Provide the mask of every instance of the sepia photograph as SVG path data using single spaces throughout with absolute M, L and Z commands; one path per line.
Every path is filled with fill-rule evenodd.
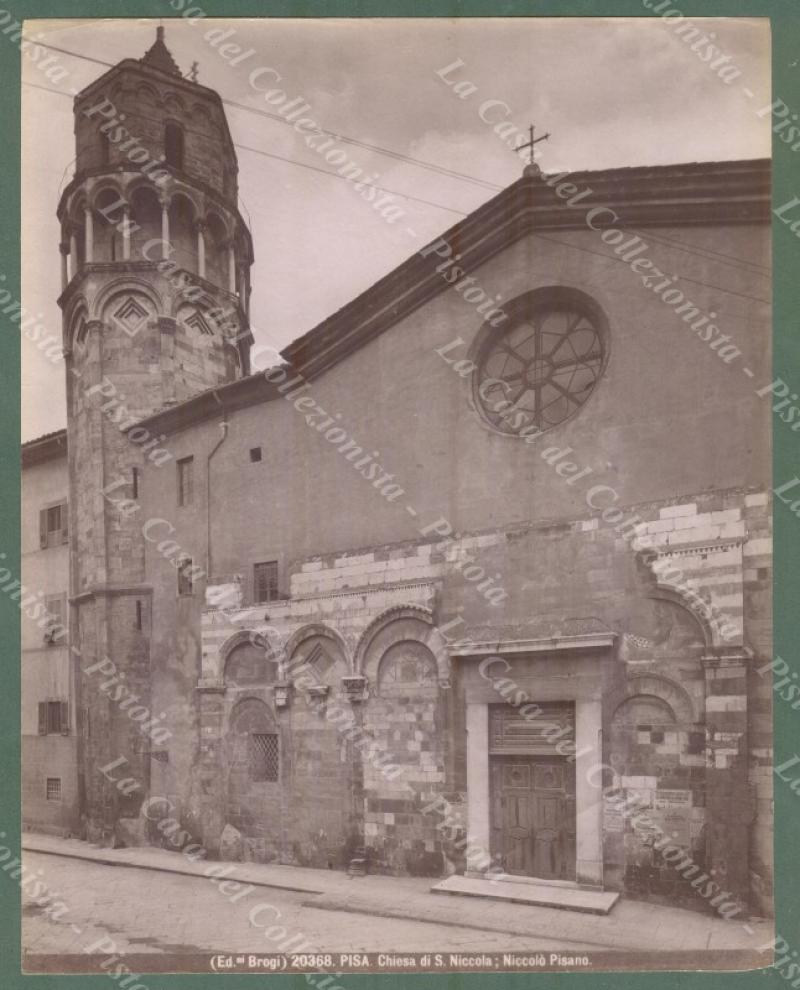
M 0 844 L 0 882 L 22 899 L 22 969 L 27 974 L 103 973 L 128 990 L 155 990 L 161 973 L 293 973 L 326 990 L 353 990 L 352 974 L 748 970 L 771 966 L 790 945 L 774 931 L 773 783 L 800 773 L 773 763 L 772 707 L 800 697 L 796 674 L 772 648 L 772 435 L 800 430 L 800 399 L 772 366 L 772 230 L 800 221 L 800 198 L 772 210 L 771 141 L 800 149 L 798 114 L 772 90 L 769 18 L 694 16 L 667 3 L 643 0 L 639 17 L 218 18 L 188 0 L 169 0 L 163 18 L 22 19 L 0 10 L 0 45 L 21 61 L 21 295 L 0 274 L 0 310 L 22 340 L 21 570 L 0 554 L 0 588 L 21 612 L 21 853 Z M 774 491 L 787 508 L 800 494 L 797 477 Z

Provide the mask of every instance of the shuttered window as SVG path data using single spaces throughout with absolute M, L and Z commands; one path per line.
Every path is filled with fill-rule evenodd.
M 254 602 L 263 603 L 277 600 L 279 596 L 278 581 L 278 561 L 271 561 L 254 564 Z
M 47 548 L 67 543 L 68 539 L 67 504 L 63 502 L 40 510 L 40 548 Z
M 47 612 L 46 621 L 45 641 L 49 644 L 64 644 L 66 640 L 67 628 L 67 611 L 66 594 L 54 596 L 49 596 L 44 600 Z
M 61 777 L 48 777 L 46 780 L 46 800 L 61 801 Z
M 38 735 L 56 734 L 69 735 L 69 703 L 64 701 L 45 701 L 38 704 Z

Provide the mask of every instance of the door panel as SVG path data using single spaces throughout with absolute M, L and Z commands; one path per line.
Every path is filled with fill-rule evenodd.
M 575 830 L 574 767 L 563 758 L 527 756 L 490 756 L 491 851 L 508 873 L 550 879 L 575 879 Z

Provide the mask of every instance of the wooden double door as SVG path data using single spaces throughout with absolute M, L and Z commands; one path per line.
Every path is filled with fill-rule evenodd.
M 564 757 L 525 755 L 490 755 L 490 813 L 492 856 L 508 873 L 545 879 L 574 880 L 576 873 L 576 846 L 575 766 Z

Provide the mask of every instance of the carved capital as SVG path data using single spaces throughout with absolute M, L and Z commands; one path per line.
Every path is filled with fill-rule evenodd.
M 362 675 L 350 675 L 342 677 L 341 681 L 345 693 L 348 699 L 352 703 L 358 703 L 366 701 L 368 696 L 368 681 L 366 677 Z
M 174 334 L 177 328 L 177 320 L 171 317 L 159 316 L 153 321 L 161 333 L 170 334 Z
M 280 709 L 288 707 L 292 689 L 291 683 L 287 681 L 278 681 L 273 686 L 273 697 L 275 706 Z

